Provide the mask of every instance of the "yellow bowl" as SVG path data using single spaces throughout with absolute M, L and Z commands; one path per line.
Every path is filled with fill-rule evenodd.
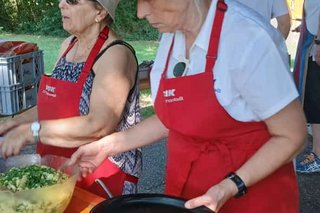
M 0 212 L 13 213 L 63 213 L 66 208 L 71 200 L 78 175 L 78 172 L 76 168 L 64 167 L 63 171 L 71 177 L 62 183 L 36 189 L 26 190 L 13 193 L 14 192 L 8 191 L 0 191 Z M 21 156 L 16 156 L 7 160 L 6 165 L 7 170 L 13 167 L 21 167 L 30 165 L 35 164 L 40 164 L 48 166 L 53 168 L 58 169 L 62 166 L 67 159 L 61 156 L 47 155 L 42 158 L 38 155 L 19 155 Z

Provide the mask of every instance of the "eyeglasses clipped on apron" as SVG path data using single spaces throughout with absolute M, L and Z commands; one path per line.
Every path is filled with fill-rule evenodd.
M 179 62 L 174 66 L 173 73 L 174 77 L 180 77 L 184 75 L 185 73 L 186 67 L 186 63 L 184 62 Z

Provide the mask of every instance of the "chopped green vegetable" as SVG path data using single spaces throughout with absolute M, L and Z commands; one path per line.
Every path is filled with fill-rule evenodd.
M 25 190 L 41 188 L 46 186 L 50 186 L 55 184 L 62 183 L 69 178 L 66 174 L 44 165 L 32 165 L 22 168 L 11 168 L 8 172 L 0 174 L 0 187 L 4 187 L 13 192 Z

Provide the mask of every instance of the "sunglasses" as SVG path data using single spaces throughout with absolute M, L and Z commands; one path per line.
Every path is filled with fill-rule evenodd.
M 70 5 L 75 5 L 79 4 L 79 0 L 66 0 L 66 3 Z M 92 1 L 97 1 L 95 0 L 89 0 Z M 60 0 L 60 1 L 61 1 L 62 0 Z
M 77 5 L 79 2 L 79 0 L 66 0 L 66 3 L 70 5 Z M 62 0 L 60 0 L 60 1 L 61 1 Z
M 173 71 L 173 75 L 176 77 L 180 77 L 184 74 L 186 67 L 186 63 L 184 62 L 178 62 L 174 67 Z

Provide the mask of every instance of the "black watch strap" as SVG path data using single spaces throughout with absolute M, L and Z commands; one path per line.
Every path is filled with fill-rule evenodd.
M 230 173 L 225 177 L 228 178 L 233 181 L 236 185 L 238 189 L 238 193 L 233 197 L 238 198 L 244 195 L 248 192 L 248 190 L 245 184 L 241 178 L 236 174 L 233 172 Z

